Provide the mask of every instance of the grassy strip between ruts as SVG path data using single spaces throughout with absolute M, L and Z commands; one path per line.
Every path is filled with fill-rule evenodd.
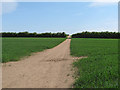
M 27 56 L 31 55 L 32 52 L 36 52 L 43 51 L 43 50 L 52 48 L 59 44 L 65 40 L 65 38 L 2 38 L 2 62 L 15 61 L 17 61 L 21 58 L 25 56 Z
M 81 56 L 88 56 L 88 58 L 84 58 L 79 60 L 78 61 L 73 63 L 75 67 L 77 67 L 78 68 L 77 77 L 75 81 L 74 86 L 76 88 L 117 88 L 118 86 L 118 39 L 91 39 L 85 38 L 87 39 L 79 38 L 73 38 L 71 42 L 71 55 L 80 57 Z

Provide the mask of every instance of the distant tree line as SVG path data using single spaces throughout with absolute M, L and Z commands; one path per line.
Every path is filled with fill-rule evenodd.
M 33 32 L 35 33 L 23 32 L 18 32 L 20 33 L 12 32 L 2 32 L 1 34 L 0 32 L 0 36 L 2 33 L 2 37 L 62 37 L 60 38 L 64 37 L 63 38 L 67 36 L 68 35 L 64 32 L 52 33 L 51 32 L 49 33 L 39 33 Z
M 72 38 L 120 38 L 120 32 L 107 32 L 109 31 L 105 32 L 89 32 L 85 31 L 87 32 L 77 33 L 72 35 Z

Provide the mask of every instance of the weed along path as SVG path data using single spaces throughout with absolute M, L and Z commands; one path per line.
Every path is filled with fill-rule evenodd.
M 72 76 L 73 74 L 72 67 L 72 63 L 74 58 L 70 56 L 70 39 L 66 39 L 66 40 L 57 46 L 51 49 L 45 50 L 41 52 L 36 53 L 22 60 L 16 62 L 12 62 L 4 63 L 2 67 L 2 76 L 3 80 L 2 84 L 3 88 L 70 88 L 74 80 Z

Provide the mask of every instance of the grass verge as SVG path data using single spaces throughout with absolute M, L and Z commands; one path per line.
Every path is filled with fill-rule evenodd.
M 77 38 L 73 38 L 71 42 L 71 55 L 78 56 L 78 57 L 83 56 L 88 56 L 88 58 L 84 58 L 79 60 L 78 61 L 73 63 L 75 67 L 77 67 L 78 70 L 77 75 L 76 82 L 75 80 L 74 87 L 77 88 L 118 88 L 118 40 L 116 39 L 89 39 Z

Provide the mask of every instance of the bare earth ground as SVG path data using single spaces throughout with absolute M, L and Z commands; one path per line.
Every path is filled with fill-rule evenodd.
M 5 62 L 2 66 L 2 76 L 3 80 L 2 85 L 3 88 L 70 88 L 73 82 L 74 82 L 74 78 L 72 77 L 73 73 L 73 71 L 71 71 L 72 67 L 72 65 L 73 59 L 77 59 L 75 58 L 70 56 L 70 39 L 66 39 L 66 40 L 57 46 L 51 49 L 45 50 L 46 51 L 36 53 L 22 60 L 15 62 L 9 62 L 5 64 Z

